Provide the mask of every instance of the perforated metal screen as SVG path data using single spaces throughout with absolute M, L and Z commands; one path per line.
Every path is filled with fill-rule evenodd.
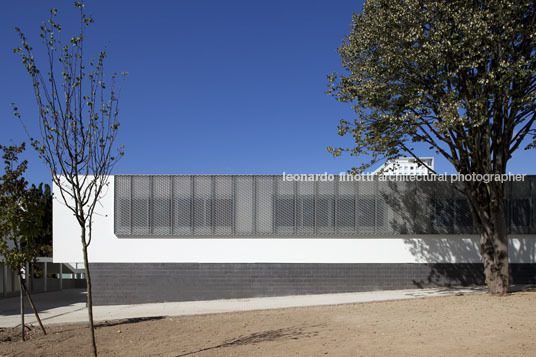
M 261 237 L 270 236 L 345 236 L 411 234 L 461 234 L 476 233 L 467 201 L 448 183 L 442 182 L 377 181 L 340 181 L 336 175 L 334 181 L 297 182 L 284 181 L 282 176 L 242 175 L 185 175 L 163 176 L 115 175 L 115 234 L 119 236 L 212 236 L 216 237 L 235 236 Z M 508 182 L 507 187 L 507 218 L 510 233 L 535 233 L 536 177 L 530 176 L 523 182 Z

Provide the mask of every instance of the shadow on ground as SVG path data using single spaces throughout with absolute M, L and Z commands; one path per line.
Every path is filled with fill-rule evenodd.
M 178 355 L 177 357 L 191 356 L 203 352 L 223 348 L 238 346 L 257 344 L 259 343 L 282 340 L 288 340 L 290 339 L 297 340 L 301 338 L 306 338 L 318 336 L 318 331 L 311 331 L 307 332 L 306 330 L 323 326 L 321 325 L 317 325 L 315 326 L 306 326 L 298 328 L 288 328 L 271 330 L 255 333 L 245 336 L 241 336 L 235 339 L 226 340 L 221 344 Z
M 165 318 L 164 316 L 156 316 L 152 317 L 148 317 L 132 318 L 117 320 L 109 321 L 105 321 L 94 324 L 96 328 L 108 327 L 128 324 L 132 324 L 149 321 L 154 321 L 161 320 Z
M 85 289 L 66 289 L 66 290 L 42 293 L 34 293 L 31 295 L 34 303 L 38 311 L 41 312 L 54 308 L 73 305 L 86 302 L 86 293 Z M 20 315 L 20 301 L 18 296 L 12 297 L 0 299 L 0 316 Z M 26 297 L 24 297 L 25 305 L 25 312 L 31 313 L 32 311 Z

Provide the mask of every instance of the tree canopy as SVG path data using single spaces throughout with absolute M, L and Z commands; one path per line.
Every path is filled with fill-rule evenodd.
M 52 225 L 51 218 L 52 200 L 49 186 L 45 184 L 45 192 L 41 183 L 38 188 L 33 185 L 28 189 L 28 183 L 23 175 L 27 168 L 27 160 L 20 161 L 19 156 L 25 149 L 25 142 L 19 146 L 0 146 L 3 152 L 2 156 L 5 166 L 0 181 L 0 253 L 4 258 L 5 264 L 13 271 L 18 273 L 20 286 L 21 326 L 21 338 L 25 339 L 24 309 L 23 298 L 23 290 L 25 291 L 42 331 L 46 336 L 46 332 L 28 290 L 25 285 L 23 277 L 23 269 L 30 263 L 34 262 L 40 254 L 51 252 Z M 30 272 L 26 271 L 26 275 Z
M 426 143 L 431 149 L 447 158 L 459 173 L 502 173 L 506 168 L 506 163 L 516 149 L 534 147 L 534 134 L 536 83 L 536 9 L 533 1 L 465 1 L 379 0 L 365 2 L 362 14 L 354 15 L 352 29 L 339 50 L 346 73 L 329 75 L 330 91 L 341 102 L 351 103 L 358 117 L 353 121 L 341 120 L 339 127 L 340 135 L 351 134 L 357 145 L 352 148 L 327 148 L 336 156 L 347 150 L 353 155 L 371 154 L 372 160 L 357 168 L 362 170 L 379 160 L 407 154 L 414 155 L 415 143 Z
M 330 87 L 328 92 L 342 102 L 351 103 L 357 117 L 352 121 L 340 120 L 339 135 L 353 135 L 355 147 L 327 148 L 336 157 L 346 151 L 355 156 L 370 155 L 371 159 L 352 171 L 360 172 L 379 160 L 411 155 L 421 164 L 416 148 L 422 143 L 446 158 L 460 174 L 504 174 L 509 160 L 517 149 L 535 147 L 536 93 L 536 7 L 535 1 L 475 0 L 471 1 L 405 0 L 368 0 L 361 14 L 354 15 L 352 29 L 339 50 L 346 73 L 328 76 Z M 480 232 L 480 249 L 489 292 L 503 294 L 509 290 L 508 244 L 504 200 L 504 182 L 464 182 L 461 189 L 467 200 L 475 223 Z
M 46 231 L 47 227 L 43 226 L 46 207 L 42 205 L 41 201 L 36 199 L 36 187 L 28 188 L 28 183 L 23 175 L 27 168 L 27 160 L 20 161 L 18 157 L 25 149 L 25 143 L 19 146 L 0 146 L 3 152 L 2 157 L 5 166 L 0 181 L 0 254 L 4 256 L 5 261 L 12 271 L 19 272 L 26 264 L 34 261 L 38 257 L 42 247 L 39 243 L 39 238 L 51 234 Z

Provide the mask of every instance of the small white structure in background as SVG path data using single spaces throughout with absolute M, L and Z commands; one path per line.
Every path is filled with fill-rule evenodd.
M 425 175 L 432 174 L 431 170 L 435 169 L 434 168 L 434 157 L 418 157 L 426 166 L 419 163 L 415 158 L 411 157 L 402 157 L 393 160 L 389 160 L 373 172 L 373 174 L 394 175 Z

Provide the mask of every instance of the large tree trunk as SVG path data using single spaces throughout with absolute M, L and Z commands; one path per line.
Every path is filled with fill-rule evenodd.
M 502 216 L 498 215 L 495 218 L 495 225 L 490 225 L 484 228 L 485 231 L 480 234 L 480 249 L 489 293 L 496 294 L 504 294 L 508 292 L 509 286 L 509 272 L 508 249 L 508 245 L 505 221 L 504 212 Z
M 484 271 L 489 294 L 506 294 L 509 289 L 509 281 L 510 277 L 509 270 L 508 244 L 507 229 L 505 213 L 504 184 L 499 182 L 492 182 L 488 184 L 480 184 L 479 187 L 473 187 L 471 195 L 475 205 L 471 205 L 475 222 L 480 232 L 480 240 L 479 245 L 482 262 L 484 266 Z
M 86 229 L 85 224 L 82 228 L 82 232 L 81 236 L 83 249 L 84 262 L 86 279 L 87 291 L 87 303 L 89 322 L 93 355 L 96 357 L 97 355 L 97 351 L 95 335 L 95 330 L 93 318 L 92 292 L 91 287 L 91 281 L 89 265 L 88 258 L 88 251 L 87 253 L 88 246 L 86 240 Z

